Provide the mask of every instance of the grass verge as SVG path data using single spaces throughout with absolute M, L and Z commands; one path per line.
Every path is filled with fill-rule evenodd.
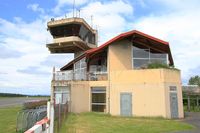
M 130 117 L 117 117 L 99 113 L 88 113 L 74 114 L 70 113 L 68 116 L 61 129 L 61 133 L 157 133 L 170 132 L 177 131 L 190 130 L 194 128 L 192 125 L 187 124 L 177 121 L 173 120 L 169 120 L 161 118 L 150 118 Z
M 18 106 L 14 107 L 4 107 L 0 108 L 0 132 L 3 133 L 16 133 L 16 120 L 18 111 L 21 109 L 21 106 Z

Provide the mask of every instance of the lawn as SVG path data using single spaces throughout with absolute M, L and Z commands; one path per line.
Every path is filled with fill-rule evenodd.
M 22 108 L 19 106 L 15 106 L 17 107 L 6 107 L 0 108 L 0 132 L 3 133 L 16 133 L 16 120 L 18 111 Z
M 90 113 L 72 114 L 73 113 L 69 114 L 63 125 L 61 129 L 61 133 L 163 133 L 175 131 L 190 130 L 194 128 L 192 125 L 190 125 L 177 121 L 173 120 L 169 120 L 161 118 L 150 118 L 130 117 L 132 118 L 124 117 L 116 117 L 99 113 Z

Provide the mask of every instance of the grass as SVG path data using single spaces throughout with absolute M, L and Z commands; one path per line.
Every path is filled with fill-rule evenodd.
M 200 107 L 195 106 L 191 106 L 190 108 L 190 112 L 200 112 Z M 184 111 L 187 112 L 188 112 L 187 105 L 184 105 Z
M 117 117 L 99 113 L 88 113 L 74 114 L 70 113 L 64 123 L 61 129 L 61 133 L 162 133 L 175 131 L 190 130 L 194 128 L 192 125 L 187 124 L 174 120 L 169 120 L 161 118 L 150 118 L 130 117 Z
M 168 66 L 167 64 L 163 64 L 158 62 L 156 62 L 148 64 L 147 69 L 160 69 L 158 68 L 172 69 L 174 70 L 181 71 L 173 66 Z
M 15 106 L 17 107 L 6 107 L 0 108 L 0 132 L 3 133 L 16 133 L 16 120 L 18 111 L 22 108 L 19 106 Z

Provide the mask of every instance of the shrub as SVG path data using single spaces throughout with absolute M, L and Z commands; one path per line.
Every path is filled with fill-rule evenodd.
M 157 69 L 162 68 L 169 69 L 180 70 L 178 69 L 173 66 L 169 66 L 166 64 L 161 63 L 157 62 L 153 63 L 148 64 L 147 69 Z

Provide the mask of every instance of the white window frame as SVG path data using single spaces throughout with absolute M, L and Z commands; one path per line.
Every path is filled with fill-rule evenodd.
M 138 48 L 136 46 L 132 45 L 131 51 L 132 63 L 132 69 L 135 69 L 134 64 L 134 59 L 145 60 L 149 59 L 148 60 L 149 62 L 153 59 L 162 59 L 160 58 L 151 58 L 151 55 L 150 48 L 146 49 L 141 49 L 143 50 L 147 50 L 149 55 L 148 58 L 137 58 L 136 56 L 136 58 L 133 56 L 134 52 L 133 53 L 134 47 Z M 162 53 L 166 55 L 166 64 L 168 64 L 169 63 L 168 58 L 168 54 L 166 53 Z M 140 48 L 139 47 L 139 49 L 140 49 Z M 163 57 L 163 59 L 164 59 L 164 58 Z M 137 68 L 136 67 L 136 69 L 137 69 Z

